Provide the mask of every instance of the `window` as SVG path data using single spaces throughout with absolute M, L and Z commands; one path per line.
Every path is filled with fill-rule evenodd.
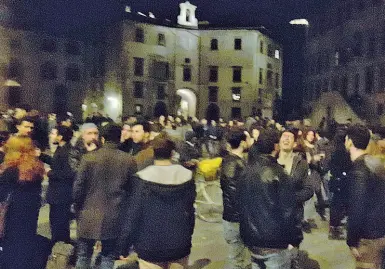
M 137 42 L 144 43 L 144 33 L 143 29 L 139 28 L 137 28 L 135 34 L 135 41 Z
M 365 90 L 368 94 L 369 93 L 373 92 L 374 84 L 374 72 L 373 67 L 367 67 L 365 71 Z
M 325 79 L 322 84 L 322 91 L 324 92 L 328 92 L 329 88 L 329 83 L 328 79 Z
M 191 18 L 190 10 L 188 8 L 186 11 L 186 21 L 189 22 L 190 22 Z
M 164 100 L 166 96 L 166 88 L 164 84 L 159 84 L 157 88 L 157 99 L 160 100 Z
M 211 39 L 211 50 L 218 50 L 218 40 L 216 39 Z
M 361 33 L 356 33 L 353 38 L 353 43 L 354 41 L 353 48 L 353 52 L 354 56 L 362 56 L 362 48 L 363 38 Z
M 161 46 L 166 46 L 166 42 L 165 35 L 166 34 L 160 33 L 158 35 L 158 45 Z
M 258 97 L 261 98 L 263 94 L 263 90 L 264 89 L 260 88 L 258 90 Z
M 274 57 L 275 56 L 274 53 L 275 53 L 272 45 L 270 43 L 268 46 L 268 56 L 270 57 Z
M 239 87 L 233 87 L 232 90 L 232 100 L 236 102 L 240 102 L 241 100 L 241 88 Z
M 369 58 L 373 58 L 375 56 L 376 50 L 376 42 L 375 37 L 371 37 L 369 38 L 368 51 L 368 56 Z
M 259 84 L 263 84 L 263 72 L 264 72 L 263 68 L 260 68 L 259 71 Z
M 214 86 L 210 86 L 209 89 L 209 94 L 208 99 L 209 97 L 209 102 L 214 102 L 214 103 L 218 101 L 218 87 Z
M 218 82 L 218 66 L 212 66 L 210 67 L 209 80 L 211 82 Z
M 232 107 L 231 110 L 231 115 L 232 119 L 240 119 L 242 116 L 241 112 L 241 108 L 237 107 Z
M 358 74 L 356 74 L 354 79 L 354 83 L 355 91 L 358 91 L 360 87 L 360 75 Z
M 191 67 L 187 66 L 186 65 L 183 69 L 183 81 L 191 81 Z
M 167 81 L 169 78 L 169 63 L 167 62 L 154 62 L 152 70 L 153 77 L 158 80 L 161 81 Z
M 81 50 L 80 45 L 77 41 L 70 41 L 66 43 L 66 45 L 65 49 L 68 54 L 73 55 L 79 55 L 81 54 Z
M 21 78 L 23 75 L 23 67 L 21 63 L 16 59 L 11 59 L 9 64 L 8 67 L 7 78 L 16 79 L 21 79 Z
M 267 66 L 268 69 L 272 69 L 272 64 L 270 63 L 268 63 Z
M 242 39 L 236 38 L 234 41 L 234 49 L 237 50 L 242 50 Z
M 275 76 L 275 87 L 278 88 L 280 87 L 280 78 L 279 73 L 276 73 Z
M 280 50 L 276 49 L 275 52 L 275 56 L 273 56 L 277 59 L 280 59 Z
M 135 56 L 134 61 L 134 75 L 137 76 L 143 76 L 144 74 L 144 59 L 142 58 L 136 58 Z
M 45 80 L 53 80 L 57 78 L 57 67 L 54 63 L 50 62 L 45 62 L 47 63 L 42 64 L 40 68 L 40 77 Z
M 185 62 L 186 64 L 190 64 L 191 63 L 191 59 L 189 58 L 185 58 Z
M 136 104 L 135 107 L 135 114 L 142 114 L 143 110 L 143 106 L 140 104 Z
M 67 82 L 68 81 L 80 81 L 81 76 L 80 75 L 80 70 L 77 66 L 73 65 L 66 68 L 65 73 Z
M 343 76 L 341 82 L 341 93 L 343 96 L 347 96 L 348 90 L 348 85 L 349 87 L 348 82 L 349 84 L 348 78 L 347 76 Z
M 333 79 L 332 86 L 332 91 L 338 91 L 339 87 L 339 79 L 340 78 L 336 77 Z
M 384 114 L 384 105 L 382 104 L 378 104 L 377 107 L 377 115 L 380 116 Z
M 242 80 L 242 67 L 236 66 L 234 67 L 233 68 L 233 82 L 241 82 Z
M 270 70 L 268 70 L 267 73 L 267 84 L 270 86 L 274 85 L 273 84 L 273 72 Z
M 44 39 L 41 44 L 41 50 L 47 52 L 55 52 L 57 50 L 57 46 L 55 40 L 49 39 Z
M 143 98 L 144 85 L 143 82 L 139 82 L 137 81 L 135 82 L 134 83 L 134 98 Z
M 263 54 L 264 54 L 264 42 L 262 41 L 260 41 L 260 53 Z

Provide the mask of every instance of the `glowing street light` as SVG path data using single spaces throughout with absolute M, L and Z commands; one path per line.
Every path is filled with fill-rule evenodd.
M 308 26 L 310 25 L 307 19 L 293 19 L 295 20 L 291 20 L 289 23 L 292 25 L 301 25 Z

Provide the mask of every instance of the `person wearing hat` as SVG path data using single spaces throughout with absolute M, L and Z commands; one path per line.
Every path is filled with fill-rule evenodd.
M 124 206 L 125 200 L 130 183 L 130 179 L 137 171 L 135 161 L 133 157 L 118 149 L 121 135 L 121 127 L 115 124 L 108 124 L 101 129 L 101 133 L 103 146 L 99 150 L 90 152 L 83 156 L 78 171 L 73 190 L 74 206 L 77 215 L 78 233 L 78 247 L 76 268 L 90 268 L 91 259 L 93 254 L 93 247 L 96 241 L 102 241 L 102 247 L 100 255 L 101 261 L 100 268 L 109 269 L 114 267 L 115 250 L 117 239 L 120 234 L 121 210 Z
M 99 132 L 97 126 L 93 123 L 86 123 L 82 125 L 80 130 L 81 134 L 80 138 L 70 152 L 70 156 L 69 161 L 71 167 L 75 172 L 78 170 L 82 156 L 88 152 L 94 151 L 98 149 L 100 144 L 99 141 Z

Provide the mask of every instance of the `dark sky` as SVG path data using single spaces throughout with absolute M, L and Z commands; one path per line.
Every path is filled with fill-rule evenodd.
M 39 23 L 50 29 L 56 28 L 60 29 L 77 28 L 85 24 L 91 24 L 108 20 L 112 17 L 117 16 L 118 12 L 122 11 L 124 4 L 132 6 L 133 10 L 146 12 L 152 11 L 156 16 L 175 20 L 179 10 L 179 3 L 185 1 L 177 0 L 20 0 L 16 1 L 6 0 L 1 0 L 10 2 L 13 10 L 17 17 L 30 22 Z M 218 24 L 246 25 L 253 26 L 260 24 L 275 28 L 285 24 L 291 19 L 301 17 L 308 13 L 309 7 L 309 2 L 315 0 L 237 0 L 233 1 L 227 0 L 191 0 L 190 2 L 198 6 L 197 11 L 197 16 L 199 20 L 206 20 L 211 23 Z

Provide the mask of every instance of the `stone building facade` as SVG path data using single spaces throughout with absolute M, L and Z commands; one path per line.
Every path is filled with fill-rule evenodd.
M 333 117 L 334 110 L 347 104 L 361 118 L 374 124 L 379 123 L 385 124 L 385 27 L 384 17 L 385 7 L 384 1 L 380 0 L 367 1 L 357 0 L 340 0 L 338 1 L 323 1 L 316 14 L 310 20 L 310 26 L 306 50 L 307 72 L 305 81 L 306 89 L 304 98 L 310 108 L 315 107 L 317 102 L 323 93 L 332 92 L 339 93 L 345 102 L 337 105 L 330 103 L 329 116 Z M 347 120 L 352 115 L 346 115 Z
M 147 16 L 142 13 L 133 13 L 129 8 L 126 19 L 118 22 L 111 26 L 107 36 L 105 91 L 104 107 L 107 113 L 114 118 L 135 113 L 152 116 L 156 107 L 161 103 L 168 108 L 169 113 L 179 113 L 185 116 L 204 117 L 208 105 L 212 103 L 218 106 L 223 117 L 234 118 L 256 114 L 271 117 L 273 113 L 273 105 L 275 98 L 280 97 L 282 92 L 282 47 L 259 28 L 216 27 L 209 24 L 199 24 L 195 16 L 196 6 L 188 2 L 180 4 L 180 13 L 177 24 L 173 24 L 169 21 L 161 21 L 155 18 L 152 13 Z

